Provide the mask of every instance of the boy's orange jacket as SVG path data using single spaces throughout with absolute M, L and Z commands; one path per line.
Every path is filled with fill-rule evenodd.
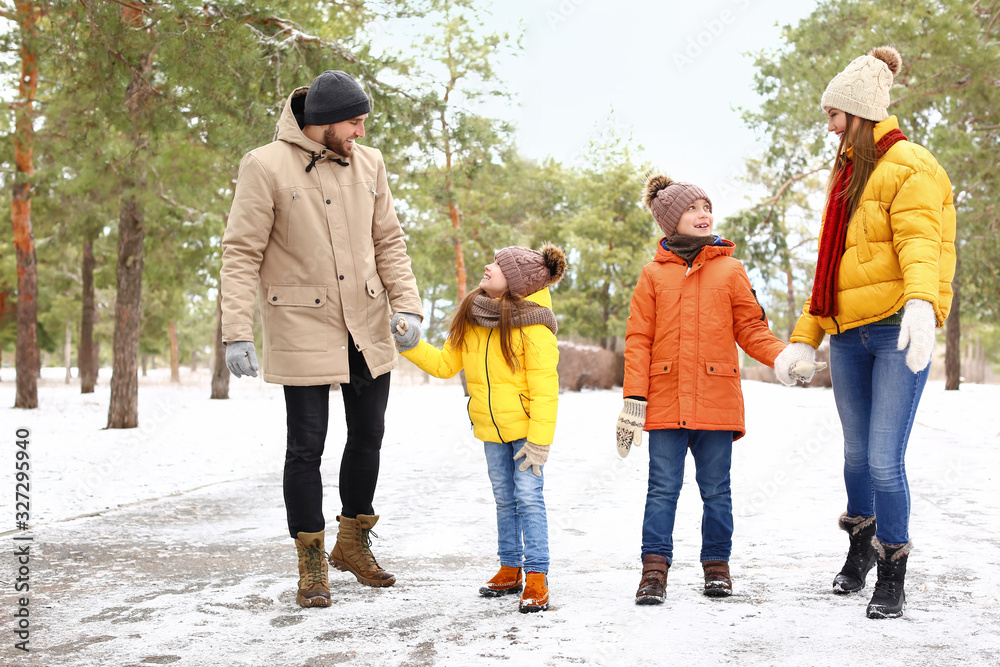
M 659 243 L 655 259 L 644 267 L 632 297 L 626 335 L 624 396 L 641 396 L 647 398 L 646 429 L 732 430 L 736 440 L 745 434 L 743 400 L 738 359 L 737 343 L 753 358 L 770 367 L 785 344 L 770 331 L 764 310 L 757 301 L 742 263 L 733 257 L 734 243 L 720 239 L 717 244 L 704 247 L 690 265 Z

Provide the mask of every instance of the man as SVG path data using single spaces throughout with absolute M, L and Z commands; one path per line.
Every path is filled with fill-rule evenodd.
M 289 96 L 278 121 L 276 140 L 243 156 L 234 198 L 222 244 L 222 316 L 227 365 L 235 377 L 258 375 L 252 330 L 255 294 L 259 293 L 263 327 L 263 380 L 283 385 L 287 418 L 287 444 L 283 482 L 288 528 L 297 548 L 299 563 L 298 605 L 306 607 L 330 606 L 320 467 L 328 425 L 330 384 L 341 383 L 348 433 L 340 470 L 341 511 L 336 542 L 328 563 L 354 574 L 360 583 L 377 587 L 393 585 L 395 578 L 379 566 L 369 549 L 371 529 L 378 519 L 372 508 L 389 386 L 389 371 L 397 365 L 393 334 L 401 318 L 414 345 L 419 338 L 422 309 L 403 236 L 394 208 L 380 151 L 354 143 L 366 135 L 364 126 L 371 102 L 358 82 L 342 71 L 328 70 Z

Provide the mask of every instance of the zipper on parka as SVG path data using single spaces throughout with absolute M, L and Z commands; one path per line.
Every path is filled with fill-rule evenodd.
M 492 409 L 491 388 L 491 384 L 488 365 L 489 355 L 489 346 L 491 339 L 493 329 L 489 329 L 486 345 L 486 353 L 484 356 L 484 363 L 486 375 L 487 395 L 487 404 L 492 422 L 498 434 L 498 437 L 501 443 L 507 442 L 503 439 L 498 425 L 495 420 Z

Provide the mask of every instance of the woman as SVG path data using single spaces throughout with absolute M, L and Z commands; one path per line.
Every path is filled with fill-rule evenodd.
M 888 116 L 889 89 L 902 64 L 899 53 L 891 47 L 879 47 L 853 61 L 830 82 L 820 101 L 830 130 L 841 138 L 829 183 L 813 289 L 787 347 L 775 361 L 775 373 L 785 385 L 795 382 L 789 370 L 796 360 L 812 360 L 825 333 L 831 335 L 830 361 L 834 393 L 844 433 L 844 475 L 848 501 L 838 525 L 849 534 L 850 546 L 845 565 L 833 581 L 834 592 L 845 593 L 862 590 L 868 572 L 877 560 L 878 578 L 866 615 L 870 618 L 890 618 L 902 616 L 907 555 L 911 550 L 908 527 L 911 502 L 903 458 L 916 410 L 927 376 L 937 327 L 942 326 L 951 306 L 956 257 L 954 245 L 956 220 L 949 177 L 927 150 L 906 140 L 894 116 Z

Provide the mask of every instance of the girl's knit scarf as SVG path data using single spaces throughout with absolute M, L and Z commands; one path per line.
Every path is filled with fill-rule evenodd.
M 529 301 L 519 300 L 514 302 L 513 327 L 517 328 L 537 324 L 545 325 L 555 336 L 558 327 L 556 319 L 551 309 Z M 473 321 L 484 328 L 499 329 L 500 319 L 500 300 L 491 298 L 484 293 L 475 296 L 470 312 Z
M 809 314 L 821 317 L 831 317 L 838 314 L 836 291 L 840 264 L 845 250 L 846 234 L 852 211 L 847 210 L 846 192 L 853 169 L 853 161 L 846 157 L 836 174 L 827 205 L 824 224 L 821 234 L 814 284 L 810 300 Z M 899 129 L 893 129 L 881 138 L 876 144 L 876 152 L 879 159 L 898 141 L 906 140 L 905 136 Z

